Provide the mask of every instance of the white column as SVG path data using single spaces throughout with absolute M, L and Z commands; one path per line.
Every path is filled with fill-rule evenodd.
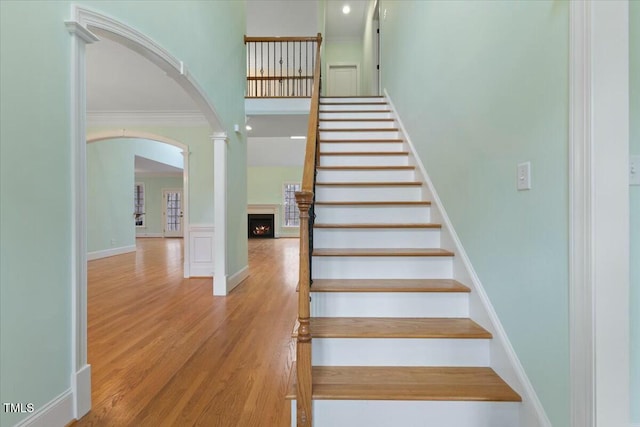
M 86 103 L 86 76 L 85 45 L 99 40 L 95 35 L 77 22 L 69 21 L 64 23 L 71 35 L 71 89 L 70 134 L 71 152 L 72 238 L 71 270 L 72 274 L 71 293 L 72 314 L 71 319 L 72 328 L 71 339 L 72 376 L 71 381 L 74 405 L 74 416 L 77 420 L 90 411 L 91 407 L 91 368 L 87 361 L 87 251 L 86 212 L 87 198 L 86 175 L 86 132 L 85 125 Z
M 214 251 L 214 273 L 213 294 L 219 296 L 226 296 L 228 292 L 227 289 L 227 179 L 227 146 L 228 138 L 225 132 L 213 133 L 211 137 L 214 144 Z

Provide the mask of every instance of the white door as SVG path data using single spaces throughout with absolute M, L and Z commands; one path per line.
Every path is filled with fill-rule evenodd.
M 182 196 L 182 190 L 178 189 L 165 189 L 163 192 L 163 207 L 164 237 L 183 237 L 183 229 L 182 225 L 183 221 Z
M 328 92 L 328 96 L 357 96 L 358 92 L 357 65 L 329 65 Z

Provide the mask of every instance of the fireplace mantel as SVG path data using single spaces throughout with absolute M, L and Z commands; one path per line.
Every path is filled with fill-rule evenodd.
M 276 204 L 249 204 L 247 207 L 247 214 L 274 214 L 274 228 L 275 226 L 274 235 L 275 239 L 280 237 L 280 205 Z

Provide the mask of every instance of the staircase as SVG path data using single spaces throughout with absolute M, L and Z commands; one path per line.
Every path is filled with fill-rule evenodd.
M 441 225 L 432 222 L 432 206 L 426 198 L 426 186 L 412 162 L 408 145 L 403 139 L 385 98 L 323 98 L 320 102 L 319 125 L 319 159 L 315 190 L 315 221 L 313 233 L 311 307 L 313 427 L 365 426 L 370 427 L 513 427 L 519 425 L 520 396 L 491 369 L 490 332 L 469 318 L 470 289 L 453 279 L 454 253 L 441 248 Z M 292 425 L 296 424 L 296 379 L 293 367 L 288 396 L 292 401 Z

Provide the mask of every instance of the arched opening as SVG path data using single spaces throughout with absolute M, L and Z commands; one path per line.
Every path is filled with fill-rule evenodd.
M 168 137 L 148 132 L 134 130 L 120 129 L 89 133 L 87 136 L 87 144 L 96 143 L 101 141 L 118 140 L 138 140 L 155 142 L 175 147 L 181 152 L 182 158 L 182 172 L 180 178 L 182 182 L 179 188 L 181 189 L 180 208 L 181 217 L 180 234 L 184 234 L 185 242 L 188 243 L 189 239 L 188 232 L 190 223 L 189 208 L 190 197 L 189 184 L 189 149 L 188 145 Z M 190 249 L 188 244 L 183 244 L 183 277 L 187 278 L 191 276 L 190 267 Z M 155 233 L 143 233 L 142 237 L 151 235 L 158 237 L 157 229 Z M 140 237 L 140 233 L 135 233 L 135 238 Z M 162 217 L 162 221 L 166 221 L 166 215 Z M 157 208 L 155 214 L 161 213 Z M 133 153 L 137 157 L 141 153 Z M 138 177 L 137 172 L 133 177 Z M 165 229 L 164 232 L 163 236 L 167 234 Z M 147 219 L 143 217 L 142 220 Z
M 91 369 L 87 359 L 87 249 L 86 245 L 87 229 L 86 217 L 87 207 L 86 130 L 86 45 L 99 41 L 101 37 L 117 42 L 143 56 L 161 69 L 179 85 L 193 100 L 213 132 L 212 138 L 215 147 L 214 170 L 216 175 L 226 172 L 226 137 L 215 110 L 196 81 L 190 76 L 185 65 L 148 37 L 132 28 L 100 13 L 76 6 L 73 10 L 73 20 L 65 22 L 69 31 L 73 35 L 71 61 L 71 136 L 72 158 L 71 165 L 72 187 L 72 275 L 71 292 L 73 312 L 71 317 L 72 331 L 72 387 L 74 398 L 74 417 L 78 419 L 91 410 Z M 215 179 L 213 193 L 215 226 L 218 231 L 212 239 L 215 256 L 214 283 L 214 293 L 226 296 L 226 254 L 227 248 L 225 228 L 226 220 L 226 179 Z

